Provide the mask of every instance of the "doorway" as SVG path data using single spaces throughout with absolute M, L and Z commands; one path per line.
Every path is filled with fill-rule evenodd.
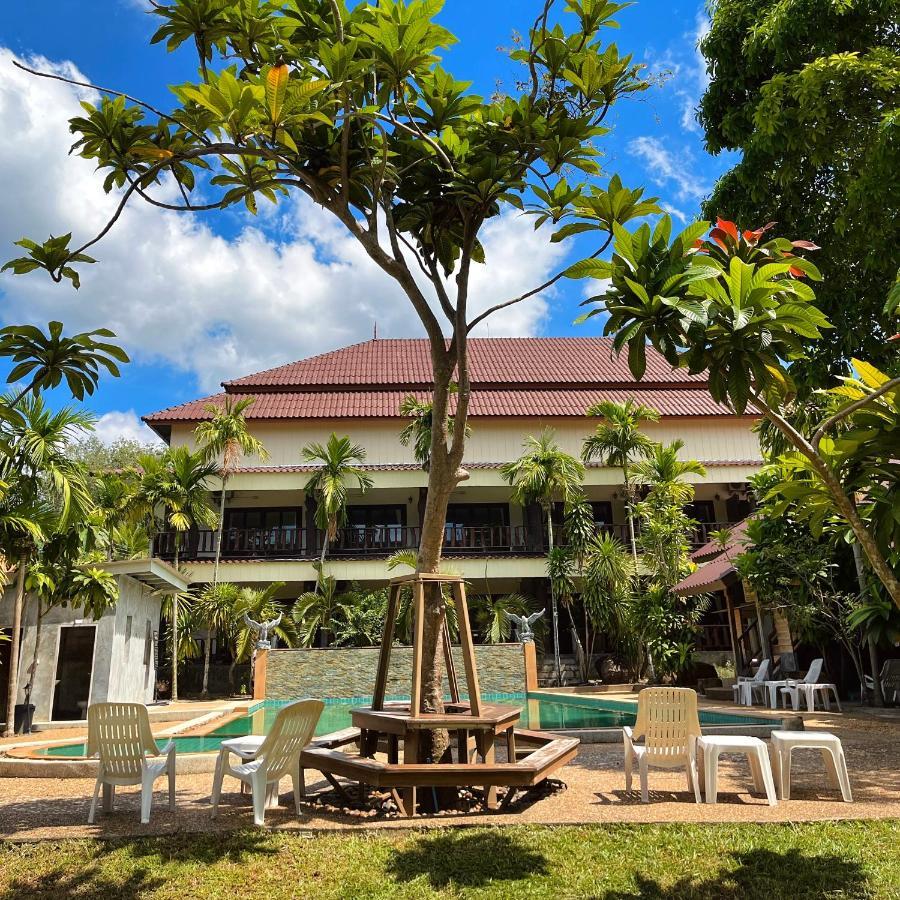
M 61 628 L 57 661 L 54 697 L 51 720 L 80 720 L 86 718 L 86 711 L 90 696 L 96 630 L 95 626 L 66 626 Z

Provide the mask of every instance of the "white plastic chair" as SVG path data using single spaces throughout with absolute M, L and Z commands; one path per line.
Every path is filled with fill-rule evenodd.
M 87 757 L 99 756 L 99 769 L 87 824 L 94 824 L 97 803 L 101 787 L 104 795 L 104 811 L 109 812 L 113 807 L 115 786 L 141 784 L 141 824 L 149 824 L 154 782 L 164 774 L 168 774 L 169 786 L 169 810 L 175 809 L 175 744 L 170 740 L 161 750 L 153 739 L 147 707 L 139 703 L 108 702 L 93 704 L 88 707 L 88 726 Z
M 884 701 L 895 703 L 900 699 L 900 659 L 892 659 L 885 661 L 878 676 L 881 686 Z M 865 683 L 868 690 L 873 691 L 875 684 L 873 677 L 865 674 Z
M 300 799 L 303 793 L 303 776 L 300 770 L 300 755 L 305 746 L 310 742 L 324 706 L 322 701 L 309 699 L 291 703 L 280 710 L 270 731 L 255 752 L 240 752 L 242 739 L 222 743 L 215 771 L 211 801 L 213 818 L 217 815 L 224 774 L 233 776 L 251 787 L 255 825 L 264 825 L 267 791 L 277 798 L 278 784 L 286 775 L 291 777 L 297 813 L 300 816 Z M 243 762 L 232 766 L 229 757 L 236 754 Z
M 778 709 L 778 698 L 784 688 L 793 686 L 801 682 L 793 679 L 782 679 L 773 681 L 766 681 L 765 686 L 768 692 L 769 702 L 770 709 Z M 802 680 L 803 683 L 812 683 L 817 682 L 822 670 L 824 661 L 820 658 L 813 660 L 808 671 Z M 787 704 L 785 699 L 784 705 L 786 709 Z
M 690 688 L 657 687 L 643 689 L 638 696 L 638 711 L 634 729 L 627 726 L 623 728 L 626 790 L 631 791 L 633 763 L 638 762 L 641 787 L 641 799 L 643 803 L 649 802 L 648 781 L 648 766 L 663 768 L 685 768 L 689 790 L 693 789 L 696 802 L 701 802 L 694 743 L 701 734 L 697 706 L 697 693 Z M 643 746 L 634 742 L 642 736 L 644 740 Z
M 830 710 L 829 693 L 833 695 L 840 712 L 841 708 L 836 685 L 829 683 L 819 683 L 823 666 L 823 659 L 816 659 L 812 663 L 808 672 L 802 680 L 794 680 L 788 679 L 786 685 L 779 690 L 782 695 L 790 698 L 792 709 L 797 710 L 801 709 L 800 696 L 805 699 L 808 712 L 812 712 L 815 707 L 815 700 L 818 695 L 822 695 L 823 705 L 826 710 Z M 784 706 L 788 706 L 786 700 Z
M 739 676 L 737 682 L 732 687 L 735 703 L 748 706 L 753 706 L 754 695 L 758 689 L 763 692 L 771 663 L 770 658 L 763 658 L 754 676 Z

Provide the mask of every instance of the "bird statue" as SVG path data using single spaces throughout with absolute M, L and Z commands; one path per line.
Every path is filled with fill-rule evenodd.
M 540 618 L 544 615 L 546 609 L 543 609 L 538 612 L 534 613 L 530 616 L 522 616 L 510 613 L 507 614 L 512 621 L 518 633 L 519 641 L 523 643 L 533 642 L 534 638 L 534 633 L 531 626 Z
M 256 650 L 266 650 L 271 649 L 271 643 L 269 639 L 269 634 L 281 623 L 283 614 L 279 614 L 276 619 L 267 622 L 259 623 L 249 618 L 248 614 L 244 612 L 243 619 L 246 625 L 252 629 L 257 633 L 257 637 Z

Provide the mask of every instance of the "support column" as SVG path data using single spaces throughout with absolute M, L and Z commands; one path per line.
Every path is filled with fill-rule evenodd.
M 538 690 L 538 682 L 536 662 L 536 651 L 534 641 L 529 641 L 522 644 L 524 667 L 526 693 Z
M 256 653 L 254 665 L 253 696 L 253 700 L 266 700 L 267 662 L 269 650 L 259 649 Z

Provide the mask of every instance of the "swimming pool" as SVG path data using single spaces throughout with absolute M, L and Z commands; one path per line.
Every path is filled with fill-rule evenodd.
M 502 703 L 522 707 L 519 727 L 544 730 L 617 728 L 635 723 L 637 703 L 632 700 L 614 700 L 602 697 L 535 692 L 528 694 L 484 694 L 481 699 L 493 703 Z M 231 718 L 201 736 L 173 736 L 177 753 L 217 752 L 224 739 L 252 734 L 266 734 L 278 712 L 288 701 L 266 700 L 251 707 L 246 714 Z M 316 735 L 328 734 L 351 726 L 351 709 L 370 704 L 370 698 L 358 697 L 342 699 L 326 699 L 324 709 L 316 729 Z M 713 711 L 701 710 L 699 714 L 702 726 L 746 726 L 773 725 L 773 719 Z M 41 748 L 35 751 L 36 756 L 56 758 L 84 758 L 85 743 L 72 743 Z

